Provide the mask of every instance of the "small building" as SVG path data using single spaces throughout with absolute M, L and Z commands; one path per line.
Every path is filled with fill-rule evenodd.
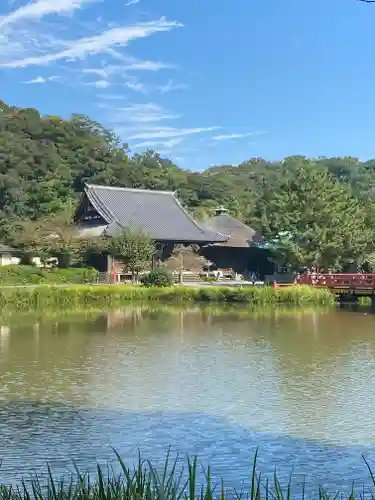
M 149 235 L 156 245 L 158 255 L 157 258 L 163 259 L 172 253 L 174 245 L 179 244 L 189 245 L 196 244 L 203 246 L 209 244 L 224 242 L 229 238 L 213 229 L 205 228 L 198 224 L 181 205 L 174 192 L 94 185 L 86 184 L 74 218 L 81 236 L 86 237 L 92 237 L 104 235 L 112 236 L 121 230 L 128 228 L 141 231 Z M 110 256 L 97 256 L 96 261 L 91 264 L 99 270 L 107 272 L 113 269 Z
M 13 265 L 19 264 L 21 260 L 20 255 L 20 251 L 10 246 L 4 244 L 0 244 L 0 266 L 4 266 Z
M 215 216 L 205 223 L 206 228 L 227 236 L 226 242 L 219 242 L 208 245 L 201 249 L 202 254 L 219 268 L 226 269 L 232 269 L 237 273 L 243 274 L 246 277 L 254 273 L 259 277 L 263 277 L 267 274 L 273 274 L 274 265 L 269 259 L 269 252 L 265 247 L 266 242 L 263 236 L 253 229 L 242 222 L 232 217 L 223 206 L 215 210 Z

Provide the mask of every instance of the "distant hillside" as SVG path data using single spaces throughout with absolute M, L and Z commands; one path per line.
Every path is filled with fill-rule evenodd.
M 115 135 L 100 125 L 83 116 L 75 115 L 68 121 L 55 116 L 41 116 L 37 110 L 11 107 L 0 101 L 0 238 L 11 229 L 13 219 L 19 217 L 32 219 L 57 212 L 68 202 L 77 198 L 85 181 L 139 188 L 177 190 L 181 201 L 199 218 L 211 213 L 216 206 L 223 204 L 237 217 L 256 225 L 253 208 L 264 181 L 278 180 L 281 163 L 272 163 L 260 158 L 250 159 L 237 166 L 217 166 L 200 173 L 183 170 L 168 160 L 151 151 L 131 157 Z M 350 185 L 358 196 L 364 196 L 375 184 L 375 160 L 362 163 L 354 158 L 326 158 L 311 160 L 296 156 L 285 159 L 283 164 L 292 169 L 304 162 L 315 162 L 319 167 L 328 169 L 333 176 Z

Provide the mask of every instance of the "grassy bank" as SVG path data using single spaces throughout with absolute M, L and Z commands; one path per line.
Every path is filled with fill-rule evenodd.
M 131 301 L 157 301 L 165 303 L 185 302 L 227 304 L 248 304 L 254 306 L 286 305 L 291 306 L 319 306 L 335 304 L 335 298 L 329 291 L 317 289 L 305 286 L 295 286 L 275 289 L 271 287 L 249 287 L 245 288 L 213 287 L 209 286 L 200 288 L 177 286 L 165 288 L 158 288 L 123 285 L 76 285 L 64 287 L 45 286 L 31 287 L 6 287 L 0 288 L 0 308 L 24 309 L 67 308 L 94 307 L 114 307 L 123 305 Z
M 276 500 L 291 500 L 295 498 L 316 498 L 322 500 L 338 499 L 375 498 L 375 479 L 368 464 L 364 460 L 364 467 L 368 466 L 370 486 L 358 488 L 358 495 L 353 482 L 349 482 L 346 494 L 338 492 L 331 495 L 320 486 L 314 486 L 314 492 L 310 491 L 310 486 L 305 484 L 297 488 L 293 487 L 292 476 L 287 484 L 282 485 L 275 472 L 272 478 L 266 479 L 257 473 L 256 458 L 249 470 L 249 477 L 243 479 L 243 485 L 237 490 L 227 488 L 223 478 L 217 484 L 212 478 L 211 468 L 204 469 L 198 465 L 197 459 L 187 459 L 187 463 L 181 467 L 181 461 L 177 458 L 172 462 L 167 458 L 161 472 L 155 469 L 150 462 L 139 459 L 137 464 L 132 468 L 127 467 L 117 454 L 120 473 L 115 475 L 113 466 L 105 471 L 98 465 L 96 475 L 81 474 L 76 468 L 76 475 L 68 480 L 54 481 L 50 470 L 47 485 L 36 479 L 16 487 L 0 485 L 0 500 L 29 500 L 33 499 L 44 500 L 199 500 L 227 499 Z M 249 485 L 246 489 L 245 484 Z
M 54 268 L 39 268 L 34 266 L 16 265 L 11 265 L 9 266 L 0 266 L 0 286 L 38 285 L 43 284 L 49 285 L 66 284 L 77 284 L 94 283 L 96 280 L 97 273 L 95 269 L 91 268 L 68 268 L 64 269 Z

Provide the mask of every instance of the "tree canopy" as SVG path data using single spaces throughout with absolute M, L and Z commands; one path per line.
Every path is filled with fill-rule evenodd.
M 355 157 L 309 159 L 301 156 L 292 156 L 280 161 L 268 161 L 262 158 L 251 158 L 238 165 L 218 165 L 199 172 L 182 169 L 170 160 L 151 150 L 138 154 L 131 154 L 127 145 L 122 143 L 115 134 L 85 116 L 74 115 L 68 121 L 55 116 L 41 116 L 37 110 L 12 107 L 0 101 L 0 242 L 11 241 L 20 219 L 26 224 L 30 221 L 48 219 L 59 213 L 66 207 L 75 205 L 85 182 L 148 189 L 173 190 L 188 210 L 198 219 L 210 217 L 217 205 L 224 205 L 233 216 L 251 225 L 254 229 L 274 234 L 279 223 L 286 231 L 297 230 L 297 224 L 291 225 L 299 210 L 305 211 L 302 196 L 315 208 L 300 214 L 298 227 L 304 226 L 303 237 L 310 241 L 311 235 L 307 238 L 306 219 L 314 219 L 322 238 L 329 239 L 333 231 L 326 224 L 336 224 L 335 248 L 349 241 L 343 236 L 344 226 L 352 230 L 359 244 L 352 247 L 356 259 L 368 236 L 358 232 L 366 220 L 366 231 L 370 231 L 372 209 L 368 194 L 375 193 L 375 160 L 361 161 Z M 322 209 L 323 200 L 315 188 L 309 191 L 309 181 L 322 188 L 328 208 Z M 277 217 L 271 213 L 279 201 L 283 204 L 284 213 Z M 271 197 L 272 190 L 280 199 Z M 320 255 L 325 262 L 327 257 L 325 253 Z M 344 209 L 347 213 L 346 219 L 341 213 Z M 268 214 L 266 223 L 262 213 Z M 348 214 L 355 218 L 352 223 Z M 313 241 L 319 234 L 317 229 Z M 333 202 L 339 196 L 341 201 Z
M 280 178 L 273 182 L 266 182 L 256 208 L 263 233 L 278 257 L 288 263 L 298 267 L 303 265 L 339 269 L 353 263 L 361 263 L 365 255 L 370 251 L 373 239 L 373 226 L 369 211 L 369 206 L 352 194 L 350 187 L 333 178 L 328 172 L 306 162 L 301 162 L 294 170 L 284 166 Z

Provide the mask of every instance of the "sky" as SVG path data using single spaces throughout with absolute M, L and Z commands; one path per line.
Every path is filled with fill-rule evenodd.
M 37 108 L 42 114 L 57 115 L 67 118 L 73 113 L 85 114 L 115 131 L 134 153 L 153 148 L 185 169 L 201 170 L 217 164 L 237 164 L 255 156 L 273 160 L 296 154 L 311 156 L 353 156 L 366 159 L 375 157 L 372 125 L 375 115 L 375 6 L 355 0 L 35 0 L 0 0 L 0 99 L 11 105 Z

